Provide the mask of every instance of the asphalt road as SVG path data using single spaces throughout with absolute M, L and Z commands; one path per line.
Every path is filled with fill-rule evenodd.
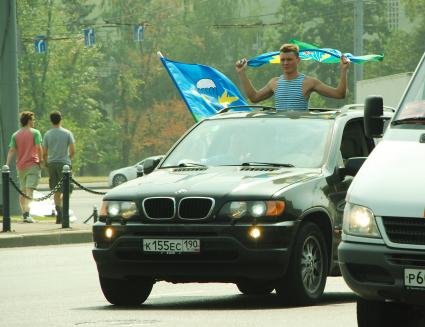
M 110 305 L 104 298 L 99 286 L 96 267 L 91 255 L 91 244 L 79 245 L 0 249 L 0 326 L 30 326 L 35 327 L 56 326 L 104 327 L 113 326 L 186 326 L 249 326 L 328 327 L 337 326 L 351 327 L 356 326 L 355 309 L 355 297 L 340 277 L 329 278 L 323 299 L 319 305 L 311 307 L 280 307 L 273 296 L 252 298 L 241 295 L 233 284 L 171 284 L 162 282 L 156 283 L 150 296 L 143 306 L 119 308 Z

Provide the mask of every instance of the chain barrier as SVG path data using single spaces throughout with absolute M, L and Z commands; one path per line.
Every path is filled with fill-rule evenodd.
M 46 200 L 56 193 L 57 192 L 61 192 L 62 186 L 64 180 L 64 176 L 63 176 L 56 186 L 52 189 L 50 193 L 42 197 L 38 198 L 32 198 L 26 194 L 22 191 L 20 189 L 15 182 L 10 176 L 9 179 L 9 180 L 12 185 L 18 193 L 27 199 L 32 201 L 39 202 Z
M 71 181 L 81 189 L 87 192 L 94 194 L 100 195 L 104 195 L 107 193 L 105 192 L 101 192 L 92 190 L 84 186 L 78 182 L 72 177 L 71 176 Z

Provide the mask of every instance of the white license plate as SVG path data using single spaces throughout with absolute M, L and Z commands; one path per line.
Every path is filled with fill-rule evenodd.
M 425 288 L 425 269 L 405 269 L 404 272 L 405 285 L 406 287 L 417 288 Z
M 151 252 L 172 254 L 181 253 L 200 253 L 200 239 L 143 239 L 143 252 Z

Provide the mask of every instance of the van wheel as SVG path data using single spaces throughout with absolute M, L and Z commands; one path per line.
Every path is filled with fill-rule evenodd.
M 270 282 L 258 281 L 242 281 L 244 282 L 240 282 L 236 283 L 237 286 L 240 292 L 246 295 L 253 296 L 269 295 L 274 289 L 274 284 L 273 286 Z
M 389 327 L 394 326 L 411 326 L 406 322 L 407 314 L 407 308 L 404 304 L 397 303 L 378 301 L 373 301 L 360 298 L 357 301 L 357 317 L 358 327 L 364 327 L 387 326 Z
M 139 305 L 146 301 L 151 292 L 154 283 L 152 279 L 148 278 L 137 279 L 133 280 L 123 279 L 112 279 L 106 278 L 99 276 L 102 291 L 106 299 L 112 304 L 120 306 L 129 305 Z
M 328 270 L 328 255 L 324 238 L 321 231 L 317 225 L 311 222 L 307 222 L 301 226 L 293 248 L 292 253 L 287 272 L 284 278 L 276 284 L 276 290 L 278 297 L 286 304 L 288 303 L 296 305 L 311 305 L 317 302 L 323 293 L 325 287 Z

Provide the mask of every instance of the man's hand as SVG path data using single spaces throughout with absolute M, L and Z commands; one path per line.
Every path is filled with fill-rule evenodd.
M 236 62 L 236 69 L 237 73 L 240 73 L 241 72 L 246 68 L 247 64 L 247 60 L 248 59 L 244 58 L 239 60 Z
M 350 61 L 346 56 L 342 55 L 341 57 L 340 66 L 341 70 L 343 70 L 347 71 L 349 67 L 350 63 Z

